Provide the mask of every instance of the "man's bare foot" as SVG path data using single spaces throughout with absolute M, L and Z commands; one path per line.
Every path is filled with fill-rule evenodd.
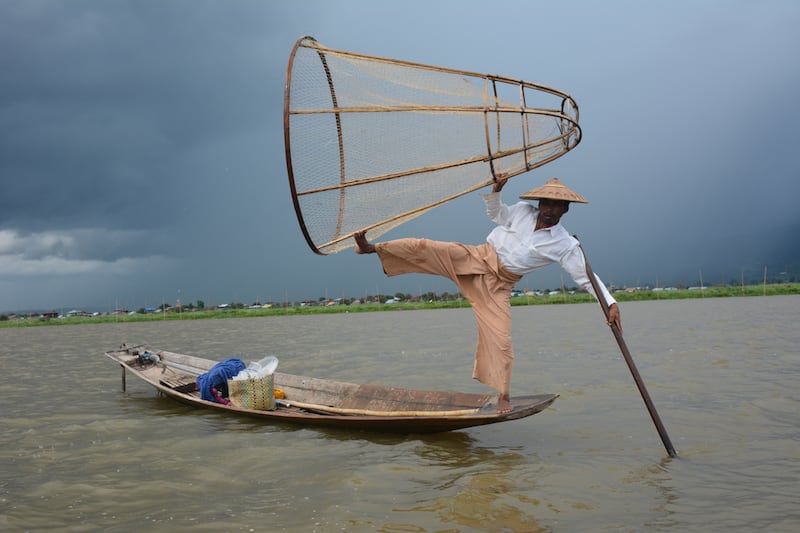
M 506 414 L 512 412 L 513 408 L 510 402 L 509 394 L 501 394 L 498 398 L 498 405 L 497 414 Z
M 375 246 L 367 241 L 366 236 L 366 231 L 358 231 L 353 234 L 356 245 L 355 250 L 357 254 L 370 254 L 376 252 Z

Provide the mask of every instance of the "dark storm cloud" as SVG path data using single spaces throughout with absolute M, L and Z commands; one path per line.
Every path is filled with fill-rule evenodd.
M 186 257 L 236 253 L 208 243 L 236 230 L 219 230 L 237 216 L 237 202 L 226 202 L 232 191 L 240 193 L 258 179 L 264 180 L 263 161 L 252 140 L 265 137 L 268 79 L 274 70 L 270 31 L 286 16 L 262 2 L 238 2 L 235 9 L 217 2 L 35 2 L 8 2 L 0 6 L 0 61 L 4 74 L 0 82 L 0 226 L 4 243 L 0 263 L 0 300 L 4 309 L 13 295 L 37 305 L 36 276 L 71 276 L 63 282 L 75 286 L 84 301 L 91 301 L 90 292 L 108 289 L 93 286 L 96 271 L 142 262 L 126 271 L 125 284 L 159 285 L 161 279 L 142 281 L 143 271 L 167 274 L 153 257 Z M 21 287 L 24 279 L 32 279 L 27 291 Z M 85 272 L 87 279 L 74 278 Z
M 76 226 L 114 223 L 114 212 L 124 224 L 147 224 L 148 217 L 131 217 L 138 206 L 130 200 L 141 197 L 154 210 L 167 209 L 172 190 L 193 186 L 193 177 L 175 171 L 183 157 L 221 139 L 264 127 L 264 73 L 253 70 L 264 63 L 255 56 L 271 23 L 268 12 L 251 3 L 238 5 L 240 9 L 230 10 L 220 3 L 192 2 L 22 2 L 6 4 L 3 28 L 3 68 L 0 152 L 3 174 L 0 225 L 45 228 L 52 224 Z
M 796 256 L 784 252 L 800 225 L 794 202 L 800 192 L 794 128 L 800 117 L 800 71 L 792 68 L 800 11 L 793 2 L 579 2 L 565 6 L 523 1 L 500 2 L 497 11 L 516 16 L 493 19 L 479 1 L 406 2 L 401 10 L 391 3 L 356 1 L 69 1 L 18 0 L 0 3 L 0 287 L 0 310 L 67 305 L 154 305 L 177 298 L 220 302 L 294 299 L 453 289 L 446 280 L 411 276 L 388 280 L 375 261 L 346 252 L 327 257 L 315 256 L 305 244 L 293 213 L 285 169 L 282 121 L 283 85 L 288 54 L 296 38 L 311 34 L 330 47 L 526 79 L 565 90 L 579 101 L 584 140 L 575 151 L 538 171 L 517 177 L 506 187 L 506 201 L 556 175 L 590 199 L 590 205 L 573 208 L 563 222 L 580 236 L 606 283 L 690 282 L 701 270 L 710 280 L 775 256 L 790 264 Z M 393 231 L 386 237 L 415 236 L 480 243 L 491 228 L 478 195 L 459 199 Z M 525 279 L 531 287 L 558 286 L 564 277 L 557 268 Z

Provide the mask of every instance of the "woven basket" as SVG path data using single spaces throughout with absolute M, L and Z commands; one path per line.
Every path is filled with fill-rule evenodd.
M 234 406 L 241 408 L 260 410 L 274 410 L 276 406 L 274 392 L 274 383 L 273 374 L 261 379 L 233 380 L 228 380 L 229 399 Z

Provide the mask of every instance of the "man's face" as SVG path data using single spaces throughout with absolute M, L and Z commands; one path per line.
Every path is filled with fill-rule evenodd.
M 540 199 L 538 205 L 539 209 L 538 222 L 537 226 L 542 227 L 550 227 L 558 223 L 560 219 L 569 209 L 569 202 L 561 200 L 545 199 Z

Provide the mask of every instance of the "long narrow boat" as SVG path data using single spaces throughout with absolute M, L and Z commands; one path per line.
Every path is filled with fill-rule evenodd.
M 165 395 L 183 403 L 229 413 L 309 426 L 323 426 L 391 433 L 430 433 L 450 431 L 524 418 L 540 412 L 554 402 L 558 394 L 543 394 L 512 397 L 513 411 L 501 414 L 497 413 L 497 395 L 433 390 L 420 390 L 350 383 L 274 372 L 274 387 L 281 390 L 285 395 L 272 410 L 249 409 L 203 400 L 195 384 L 198 376 L 212 369 L 218 361 L 195 356 L 154 349 L 146 345 L 129 346 L 123 345 L 118 349 L 106 352 L 106 356 L 122 365 L 122 383 L 124 391 L 127 372 L 143 380 Z M 142 357 L 144 353 L 156 357 Z

